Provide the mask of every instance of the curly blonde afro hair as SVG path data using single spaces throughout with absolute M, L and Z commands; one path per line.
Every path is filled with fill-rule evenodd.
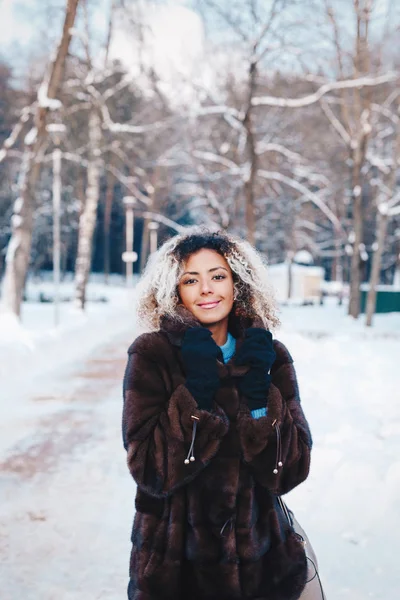
M 225 258 L 232 272 L 234 284 L 234 296 L 235 300 L 233 310 L 242 316 L 250 318 L 260 317 L 267 329 L 276 329 L 280 324 L 275 298 L 268 280 L 267 266 L 260 254 L 247 242 L 224 231 L 215 232 L 201 227 L 190 227 L 167 241 L 150 257 L 143 274 L 136 288 L 136 308 L 141 326 L 151 330 L 158 330 L 162 316 L 178 317 L 176 310 L 179 303 L 178 285 L 184 270 L 184 266 L 189 256 L 203 249 L 211 249 Z

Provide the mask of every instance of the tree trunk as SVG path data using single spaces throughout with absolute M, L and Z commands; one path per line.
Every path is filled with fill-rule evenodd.
M 11 220 L 12 232 L 7 251 L 5 272 L 2 289 L 2 309 L 20 316 L 22 298 L 29 265 L 32 235 L 33 219 L 33 207 L 35 187 L 40 174 L 41 166 L 36 159 L 46 143 L 46 124 L 48 112 L 53 107 L 46 99 L 54 100 L 59 90 L 63 77 L 65 62 L 71 38 L 71 30 L 74 23 L 79 0 L 68 0 L 66 10 L 62 35 L 56 56 L 39 89 L 38 98 L 38 104 L 35 116 L 35 126 L 25 144 L 23 162 L 18 184 L 18 197 L 14 205 L 14 212 Z
M 287 298 L 288 302 L 292 297 L 293 289 L 293 263 L 292 256 L 291 252 L 287 259 L 288 271 L 287 276 L 288 274 Z
M 99 197 L 101 162 L 100 155 L 100 145 L 102 137 L 101 122 L 99 114 L 95 108 L 92 108 L 89 117 L 89 152 L 87 172 L 87 184 L 85 205 L 80 217 L 79 226 L 78 248 L 75 271 L 75 305 L 84 310 L 86 297 L 86 288 L 89 276 L 92 256 L 92 247 L 93 235 L 95 227 Z
M 255 243 L 255 195 L 254 190 L 258 167 L 258 157 L 256 151 L 256 142 L 253 130 L 252 109 L 252 99 L 256 84 L 257 69 L 256 64 L 252 62 L 250 65 L 249 74 L 248 102 L 247 109 L 243 122 L 247 133 L 246 148 L 246 158 L 249 164 L 249 172 L 244 183 L 245 212 L 247 235 L 247 239 L 253 246 Z
M 152 220 L 148 218 L 144 218 L 143 221 L 142 237 L 140 255 L 139 272 L 142 273 L 146 265 L 149 256 L 150 250 L 150 232 L 149 225 Z M 153 192 L 150 197 L 150 202 L 148 210 L 152 212 L 156 210 L 157 206 L 157 197 L 156 197 L 158 181 L 159 181 L 160 171 L 158 167 L 156 167 L 152 181 Z
M 350 291 L 349 314 L 354 318 L 358 318 L 360 310 L 360 291 L 362 262 L 360 256 L 360 245 L 363 241 L 363 230 L 364 220 L 362 212 L 362 168 L 365 161 L 371 130 L 371 99 L 372 89 L 354 90 L 354 96 L 353 100 L 356 126 L 356 143 L 351 152 L 353 174 L 352 179 L 353 225 L 355 236 L 351 263 L 350 282 Z M 371 69 L 371 61 L 369 41 L 370 22 L 372 2 L 361 3 L 357 0 L 354 4 L 357 27 L 354 61 L 354 77 L 369 73 Z
M 104 280 L 107 285 L 108 281 L 110 272 L 110 234 L 111 216 L 114 192 L 114 186 L 115 178 L 111 171 L 108 171 L 107 182 L 106 196 L 105 200 L 104 221 L 104 231 L 103 229 L 104 237 Z
M 150 232 L 148 227 L 151 220 L 148 218 L 144 218 L 143 221 L 142 238 L 141 242 L 140 259 L 139 269 L 140 267 L 140 273 L 142 273 L 145 267 L 149 253 L 149 244 Z
M 19 181 L 19 196 L 14 204 L 13 213 L 11 220 L 12 234 L 8 244 L 5 262 L 5 272 L 2 289 L 2 310 L 12 312 L 19 317 L 21 310 L 21 306 L 26 277 L 29 265 L 33 223 L 33 209 L 32 205 L 33 195 L 33 188 L 39 174 L 39 164 L 33 162 L 32 154 L 26 149 Z
M 352 192 L 352 219 L 354 234 L 353 254 L 351 258 L 350 279 L 350 297 L 348 314 L 354 318 L 358 318 L 360 310 L 360 295 L 361 273 L 360 245 L 363 241 L 363 224 L 362 201 L 362 185 L 361 170 L 365 156 L 367 139 L 363 140 L 362 148 L 357 148 L 352 157 L 353 161 Z
M 400 288 L 400 254 L 398 251 L 397 253 L 397 257 L 394 275 L 392 285 L 396 288 Z
M 383 214 L 378 211 L 377 218 L 377 227 L 376 238 L 377 248 L 374 253 L 370 278 L 366 310 L 366 325 L 371 326 L 376 307 L 376 287 L 379 283 L 381 264 L 383 252 L 389 218 L 387 213 Z
M 361 210 L 361 200 L 359 198 L 354 200 L 353 209 L 354 211 L 353 222 L 355 237 L 353 248 L 353 253 L 351 258 L 350 277 L 350 290 L 349 315 L 358 319 L 360 307 L 360 290 L 361 278 L 360 255 L 359 247 L 362 242 L 362 234 L 363 226 Z

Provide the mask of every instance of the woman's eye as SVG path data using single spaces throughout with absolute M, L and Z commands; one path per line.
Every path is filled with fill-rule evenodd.
M 198 282 L 197 281 L 195 278 L 191 278 L 186 280 L 185 280 L 181 283 L 184 285 L 190 285 Z M 226 279 L 226 276 L 222 274 L 218 274 L 212 277 L 214 278 L 211 279 L 219 281 Z

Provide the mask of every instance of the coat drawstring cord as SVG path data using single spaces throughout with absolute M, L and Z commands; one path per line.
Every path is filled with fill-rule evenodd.
M 220 531 L 220 533 L 221 537 L 227 525 L 229 524 L 231 531 L 233 527 L 234 517 L 229 517 L 231 518 L 228 518 L 222 527 Z
M 190 448 L 187 456 L 185 460 L 184 459 L 184 464 L 188 464 L 195 461 L 194 450 L 194 445 L 196 436 L 197 428 L 197 424 L 200 418 L 194 415 L 190 415 L 193 420 L 192 438 Z
M 279 468 L 283 467 L 282 456 L 282 445 L 280 429 L 276 419 L 275 419 L 273 423 L 273 425 L 275 428 L 277 440 L 277 445 L 276 460 L 275 467 L 273 471 L 274 475 L 278 474 Z

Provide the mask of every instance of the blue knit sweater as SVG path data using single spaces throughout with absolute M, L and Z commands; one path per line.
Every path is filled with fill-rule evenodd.
M 227 340 L 224 345 L 220 346 L 222 352 L 224 363 L 226 363 L 234 356 L 236 348 L 236 339 L 228 332 L 227 336 Z M 267 408 L 256 409 L 251 411 L 252 416 L 257 419 L 267 415 Z

